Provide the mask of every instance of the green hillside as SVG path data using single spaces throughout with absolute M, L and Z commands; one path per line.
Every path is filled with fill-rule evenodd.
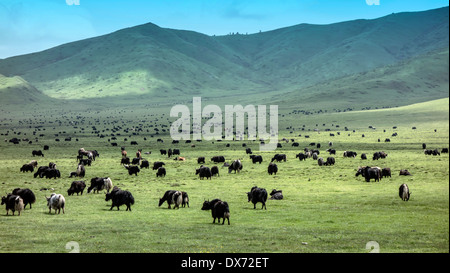
M 125 29 L 106 35 L 66 44 L 40 52 L 0 60 L 0 73 L 8 77 L 19 76 L 47 96 L 59 99 L 87 99 L 105 103 L 188 103 L 195 95 L 214 102 L 235 101 L 237 95 L 242 102 L 256 103 L 277 101 L 285 107 L 314 104 L 314 108 L 345 109 L 362 102 L 366 105 L 373 105 L 367 102 L 377 96 L 380 107 L 400 105 L 448 96 L 448 76 L 441 77 L 448 74 L 448 7 L 429 11 L 394 14 L 373 20 L 358 20 L 326 25 L 313 25 L 303 24 L 251 35 L 207 36 L 196 32 L 161 28 L 151 23 Z
M 18 76 L 8 77 L 0 74 L 0 96 L 2 102 L 7 102 L 7 104 L 14 104 L 14 105 L 23 103 L 25 104 L 30 103 L 44 103 L 55 100 L 50 98 L 43 94 L 33 86 L 22 78 Z
M 449 50 L 445 48 L 412 59 L 369 71 L 355 74 L 317 85 L 288 92 L 280 98 L 274 93 L 271 98 L 272 102 L 279 105 L 284 105 L 293 109 L 330 109 L 351 110 L 374 109 L 404 105 L 436 99 L 449 96 Z M 292 104 L 292 100 L 298 102 L 298 104 Z

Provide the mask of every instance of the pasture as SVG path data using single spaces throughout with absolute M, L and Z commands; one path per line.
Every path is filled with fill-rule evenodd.
M 172 144 L 166 127 L 152 126 L 160 123 L 170 126 L 167 109 L 92 110 L 88 112 L 3 112 L 0 129 L 3 139 L 27 138 L 33 142 L 22 141 L 18 144 L 1 141 L 0 146 L 0 190 L 2 196 L 16 188 L 29 188 L 36 194 L 36 202 L 30 210 L 28 206 L 21 216 L 7 216 L 3 205 L 0 214 L 0 252 L 65 253 L 68 242 L 77 242 L 82 253 L 292 253 L 366 253 L 366 243 L 373 241 L 378 243 L 380 252 L 389 253 L 449 253 L 449 155 L 442 152 L 440 156 L 423 155 L 422 142 L 430 149 L 449 147 L 448 114 L 448 99 L 438 102 L 439 108 L 431 107 L 431 113 L 418 111 L 424 106 L 354 113 L 340 113 L 298 117 L 289 115 L 290 109 L 282 112 L 287 117 L 280 117 L 279 138 L 283 147 L 271 152 L 259 152 L 258 141 L 208 141 Z M 67 191 L 72 181 L 84 179 L 88 188 L 91 177 L 110 177 L 114 185 L 131 192 L 136 200 L 130 213 L 125 206 L 110 211 L 111 202 L 106 202 L 104 193 L 87 193 L 87 187 L 82 195 L 67 196 Z M 321 143 L 320 156 L 326 159 L 329 140 L 333 142 L 336 162 L 334 166 L 318 166 L 316 159 L 299 160 L 294 157 L 312 142 Z M 200 211 L 203 201 L 215 198 L 227 201 L 231 210 L 230 225 L 212 224 L 211 211 Z M 264 188 L 270 193 L 272 189 L 283 190 L 284 200 L 267 200 L 267 210 L 261 210 L 261 202 L 255 210 L 252 203 L 247 202 L 247 193 L 254 185 Z M 60 179 L 33 178 L 33 173 L 19 171 L 20 167 L 34 159 L 43 167 L 53 161 L 62 174 Z M 131 176 L 121 164 L 121 146 L 125 147 L 131 159 L 139 148 L 144 158 L 150 161 L 150 169 L 141 169 L 137 176 Z M 77 170 L 77 150 L 81 148 L 98 151 L 100 155 L 86 170 L 85 179 L 69 178 L 69 173 Z M 158 201 L 169 188 L 189 193 L 190 207 L 169 210 L 166 202 L 158 208 Z M 367 183 L 361 176 L 354 177 L 358 166 L 391 167 L 393 177 Z M 65 214 L 49 214 L 45 198 L 53 192 L 64 194 L 66 201 Z M 216 165 L 220 168 L 220 176 L 202 180 L 194 174 L 199 156 L 204 156 L 208 167 Z M 228 163 L 237 158 L 242 161 L 243 171 L 229 174 L 223 163 L 212 163 L 210 157 L 222 154 Z M 277 162 L 279 171 L 277 175 L 269 176 L 266 167 L 275 153 L 287 154 L 287 162 Z M 179 148 L 186 161 L 181 162 L 160 154 L 159 149 Z M 402 201 L 397 194 L 401 183 L 408 183 L 412 193 L 409 202 Z M 167 176 L 160 178 L 151 167 L 154 161 L 165 161 Z M 264 158 L 263 164 L 253 164 L 242 143 Z M 388 155 L 386 159 L 372 160 L 372 153 L 384 150 Z M 348 150 L 358 152 L 357 158 L 343 158 L 343 152 Z M 42 150 L 45 157 L 32 157 L 31 150 Z M 299 143 L 299 148 L 280 140 L 284 137 Z M 398 176 L 400 169 L 408 169 L 413 176 Z M 360 158 L 362 153 L 367 153 L 367 161 Z M 118 139 L 108 141 L 113 133 Z M 49 150 L 43 151 L 43 145 L 49 145 Z M 67 136 L 72 136 L 71 141 L 64 141 Z M 130 141 L 136 141 L 139 145 L 130 145 Z M 110 142 L 117 142 L 118 146 L 113 147 Z

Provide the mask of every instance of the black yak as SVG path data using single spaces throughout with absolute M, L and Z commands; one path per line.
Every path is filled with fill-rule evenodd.
M 215 199 L 211 201 L 204 201 L 203 205 L 201 209 L 204 210 L 211 210 L 213 219 L 213 225 L 215 222 L 216 218 L 218 219 L 218 223 L 220 223 L 220 218 L 223 218 L 222 226 L 224 223 L 226 218 L 228 222 L 228 225 L 230 225 L 230 218 L 229 220 L 230 215 L 230 211 L 228 203 L 219 199 Z
M 257 163 L 261 164 L 263 160 L 263 159 L 261 155 L 250 155 L 250 159 L 252 159 L 252 163 L 254 164 Z
M 208 167 L 202 165 L 200 168 L 196 169 L 196 175 L 200 175 L 199 176 L 202 181 L 206 176 L 207 179 L 211 179 L 212 175 L 211 169 Z
M 113 207 L 117 207 L 117 211 L 121 205 L 126 205 L 127 207 L 126 211 L 131 211 L 131 207 L 135 202 L 134 198 L 130 192 L 125 190 L 121 190 L 116 185 L 110 193 L 106 193 L 105 201 L 107 201 L 112 200 L 112 204 L 110 210 L 114 209 L 113 208 Z
M 164 176 L 165 178 L 166 174 L 166 169 L 163 167 L 159 167 L 156 174 L 156 177 L 162 177 Z
M 247 192 L 248 200 L 249 203 L 251 201 L 254 205 L 254 209 L 256 209 L 256 203 L 261 202 L 262 204 L 262 208 L 260 209 L 266 209 L 266 203 L 268 195 L 266 190 L 263 188 L 258 188 L 257 186 L 253 186 L 250 192 Z
M 276 164 L 271 162 L 270 162 L 268 166 L 268 172 L 270 175 L 274 174 L 276 175 L 278 171 L 278 168 Z
M 68 196 L 73 195 L 75 192 L 78 195 L 80 192 L 82 196 L 84 190 L 86 186 L 84 181 L 73 181 L 71 184 L 70 188 L 67 190 L 68 194 Z
M 17 195 L 21 197 L 23 199 L 24 207 L 25 208 L 28 203 L 30 205 L 30 209 L 32 208 L 32 204 L 35 203 L 36 199 L 35 194 L 30 189 L 26 188 L 25 189 L 15 188 L 12 192 L 13 195 Z
M 158 207 L 160 207 L 163 203 L 167 201 L 168 205 L 168 208 L 171 209 L 171 204 L 173 203 L 172 196 L 176 191 L 177 190 L 167 190 L 164 194 L 162 198 L 159 199 L 159 202 Z
M 125 167 L 128 171 L 129 175 L 133 175 L 133 173 L 136 177 L 138 175 L 136 174 L 140 172 L 140 171 L 139 167 L 134 165 L 124 165 Z

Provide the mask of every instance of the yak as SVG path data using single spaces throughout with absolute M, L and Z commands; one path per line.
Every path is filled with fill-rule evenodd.
M 264 208 L 266 211 L 266 207 L 267 195 L 268 197 L 267 191 L 263 188 L 258 188 L 257 186 L 253 186 L 255 187 L 252 187 L 250 192 L 247 192 L 248 202 L 250 202 L 251 201 L 254 205 L 254 209 L 256 209 L 256 203 L 261 202 L 262 204 L 262 209 Z

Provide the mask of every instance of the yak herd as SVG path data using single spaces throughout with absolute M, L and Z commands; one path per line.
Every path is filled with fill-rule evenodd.
M 131 207 L 135 202 L 132 193 L 114 186 L 110 177 L 93 177 L 90 182 L 87 192 L 99 193 L 106 190 L 105 201 L 111 201 L 111 210 L 116 206 L 118 211 L 120 206 L 125 205 L 127 210 L 131 211 Z M 17 211 L 19 216 L 28 204 L 30 208 L 36 200 L 34 193 L 29 189 L 16 188 L 12 192 L 2 197 L 1 204 L 6 206 L 7 216 L 11 210 L 13 215 Z M 22 165 L 19 172 L 34 172 L 34 178 L 58 179 L 62 176 L 55 163 L 50 162 L 47 166 L 38 166 L 37 159 Z M 318 166 L 333 166 L 336 161 L 336 150 L 332 148 L 333 142 L 329 142 L 327 152 L 330 156 L 323 157 L 318 149 L 306 149 L 295 155 L 300 162 L 311 158 L 317 161 Z M 142 150 L 138 149 L 134 158 L 130 159 L 125 148 L 121 147 L 121 164 L 127 170 L 129 175 L 137 176 L 142 168 L 150 169 L 150 162 L 142 157 Z M 230 225 L 230 208 L 228 202 L 218 199 L 204 201 L 201 210 L 211 210 L 213 222 L 222 220 L 223 225 L 226 219 Z M 86 167 L 91 165 L 100 155 L 96 150 L 87 150 L 80 148 L 77 155 L 78 166 L 75 171 L 71 172 L 69 177 L 77 177 L 84 178 L 86 174 Z M 189 206 L 189 198 L 187 192 L 175 190 L 167 190 L 159 201 L 158 208 L 166 201 L 169 209 Z M 374 166 L 362 166 L 357 169 L 355 176 L 361 175 L 367 183 L 373 180 L 378 182 L 383 178 L 391 177 L 391 169 Z M 197 157 L 197 163 L 202 165 L 195 169 L 195 175 L 198 175 L 200 180 L 210 180 L 215 176 L 219 176 L 219 169 L 217 165 L 211 167 L 205 166 L 206 160 L 204 156 Z M 267 210 L 266 205 L 268 194 L 266 189 L 255 186 L 247 192 L 248 202 L 252 202 L 256 210 L 256 203 L 262 203 L 261 209 Z M 50 214 L 52 209 L 56 213 L 65 212 L 65 197 L 61 194 L 53 193 L 46 199 Z M 228 173 L 240 173 L 244 166 L 239 158 L 227 163 L 224 156 L 214 156 L 209 160 L 214 163 L 223 163 L 222 167 L 228 167 Z M 287 158 L 286 154 L 274 154 L 268 165 L 267 170 L 268 175 L 277 175 L 279 169 L 276 163 L 286 162 Z M 85 181 L 72 181 L 67 192 L 68 196 L 83 194 L 86 185 Z M 161 161 L 154 161 L 151 169 L 156 171 L 156 177 L 166 177 L 165 163 Z M 181 157 L 180 149 L 171 149 L 165 150 L 161 149 L 159 154 L 170 156 L 178 155 L 173 160 L 180 161 L 185 161 L 186 157 Z M 409 200 L 411 192 L 407 184 L 401 184 L 399 190 L 399 196 L 404 202 Z M 263 155 L 254 155 L 249 147 L 244 150 L 254 164 L 263 164 Z M 448 148 L 443 148 L 440 152 L 436 149 L 426 149 L 426 143 L 422 147 L 425 155 L 431 155 L 435 156 L 441 153 L 448 153 Z M 272 189 L 270 200 L 283 200 L 282 190 Z M 385 158 L 389 155 L 382 150 L 371 155 L 373 161 Z M 356 158 L 359 153 L 352 151 L 345 151 L 342 157 Z M 32 150 L 32 157 L 38 156 L 45 157 L 41 150 Z M 408 170 L 401 170 L 399 175 L 412 175 Z M 362 160 L 367 160 L 368 155 L 364 153 L 360 155 Z M 313 143 L 316 148 L 321 148 L 320 144 Z M 44 150 L 49 149 L 47 145 Z

